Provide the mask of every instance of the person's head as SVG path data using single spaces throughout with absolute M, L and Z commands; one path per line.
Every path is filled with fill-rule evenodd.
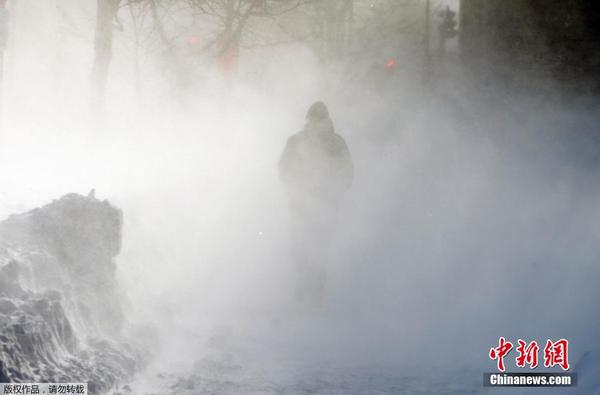
M 311 105 L 307 112 L 306 117 L 307 121 L 317 121 L 324 120 L 329 118 L 329 113 L 327 108 L 325 104 L 321 101 L 317 101 Z

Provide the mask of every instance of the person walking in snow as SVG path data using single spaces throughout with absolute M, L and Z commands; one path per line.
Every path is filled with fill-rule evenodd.
M 289 138 L 279 162 L 279 170 L 280 178 L 287 192 L 292 222 L 293 257 L 299 270 L 300 280 L 297 296 L 302 299 L 312 299 L 315 303 L 321 299 L 324 290 L 326 274 L 324 262 L 335 227 L 338 209 L 344 194 L 352 186 L 354 169 L 351 156 L 345 140 L 336 133 L 326 105 L 319 101 L 311 105 L 306 116 L 306 123 L 304 129 Z

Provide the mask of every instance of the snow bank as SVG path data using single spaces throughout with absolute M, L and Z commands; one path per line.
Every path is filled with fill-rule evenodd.
M 91 393 L 103 393 L 123 382 L 135 372 L 140 362 L 139 353 L 123 341 L 122 331 L 124 320 L 122 305 L 123 296 L 116 280 L 114 259 L 121 249 L 122 212 L 105 201 L 100 201 L 91 194 L 86 197 L 74 194 L 67 195 L 41 208 L 19 215 L 14 215 L 0 223 L 0 382 L 88 382 Z

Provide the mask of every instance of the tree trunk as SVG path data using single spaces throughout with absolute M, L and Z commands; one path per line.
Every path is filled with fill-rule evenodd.
M 97 0 L 97 9 L 95 35 L 94 45 L 95 53 L 92 74 L 92 110 L 101 113 L 104 108 L 104 101 L 108 75 L 109 68 L 112 55 L 113 21 L 116 16 L 118 9 L 120 0 Z

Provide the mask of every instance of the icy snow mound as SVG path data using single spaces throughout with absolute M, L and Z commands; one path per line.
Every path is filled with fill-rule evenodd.
M 104 393 L 133 375 L 139 362 L 138 354 L 122 340 L 121 334 L 124 318 L 121 303 L 123 299 L 116 280 L 114 259 L 121 247 L 122 212 L 107 202 L 96 199 L 92 194 L 88 197 L 70 194 L 43 207 L 21 215 L 14 215 L 0 223 L 0 382 L 88 382 L 91 393 Z

